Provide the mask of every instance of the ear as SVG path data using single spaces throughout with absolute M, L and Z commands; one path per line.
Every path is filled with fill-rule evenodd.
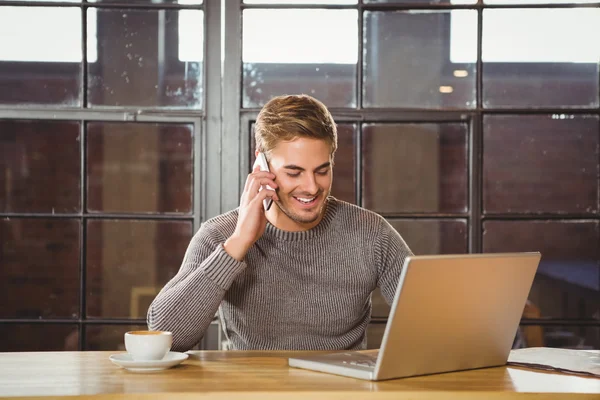
M 255 157 L 258 157 L 259 152 L 258 148 L 256 151 L 255 149 Z

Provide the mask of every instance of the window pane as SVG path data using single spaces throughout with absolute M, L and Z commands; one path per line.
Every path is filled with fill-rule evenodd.
M 192 210 L 193 143 L 193 125 L 120 123 L 89 123 L 87 136 L 88 174 L 88 211 L 95 212 L 168 213 L 189 214 Z
M 521 325 L 514 348 L 541 347 L 580 349 L 589 350 L 600 349 L 600 327 L 584 326 L 550 326 Z
M 600 221 L 575 221 L 484 221 L 483 246 L 485 252 L 541 251 L 542 259 L 534 283 L 529 295 L 529 299 L 533 306 L 538 308 L 541 318 L 553 317 L 558 318 L 596 319 L 600 313 L 600 240 Z
M 400 4 L 404 3 L 413 4 L 419 4 L 423 3 L 430 4 L 476 4 L 478 0 L 364 0 L 364 3 L 396 3 Z
M 468 252 L 468 229 L 466 220 L 462 219 L 449 220 L 419 219 L 389 219 L 388 222 L 398 231 L 414 254 L 418 255 L 441 254 L 459 254 Z M 390 309 L 379 289 L 372 294 L 372 317 L 388 317 Z M 367 340 L 371 343 L 371 337 Z
M 121 107 L 126 106 L 155 107 L 197 109 L 202 107 L 203 10 L 162 10 L 98 9 L 90 8 L 88 12 L 88 80 L 89 103 L 93 105 Z M 96 37 L 97 45 L 93 45 Z
M 187 221 L 90 220 L 87 226 L 87 286 L 86 290 L 87 302 L 87 316 L 92 317 L 119 318 L 145 318 L 149 304 L 160 290 L 177 272 L 192 236 L 192 223 Z
M 467 160 L 468 124 L 452 123 L 442 124 L 368 124 L 364 126 L 362 155 L 363 203 L 365 207 L 380 213 L 425 212 L 467 212 L 468 175 Z
M 358 0 L 287 0 L 289 1 L 281 0 L 243 0 L 243 3 L 250 4 L 309 4 L 307 5 L 316 4 L 356 4 Z
M 31 324 L 0 324 L 0 352 L 18 352 L 41 351 L 78 351 L 79 333 L 77 325 L 69 324 L 47 324 L 43 323 Z
M 81 171 L 80 150 L 80 123 L 74 122 L 0 120 L 0 212 L 74 213 L 80 210 Z
M 80 224 L 78 220 L 70 219 L 35 219 L 5 218 L 0 220 L 0 318 L 77 318 L 79 314 L 79 288 Z
M 559 114 L 538 116 L 485 116 L 484 121 L 484 147 L 483 168 L 484 188 L 483 199 L 485 212 L 490 213 L 569 213 L 594 213 L 598 211 L 599 138 L 600 124 L 597 116 L 580 116 Z
M 4 38 L 0 43 L 0 104 L 40 104 L 70 106 L 80 106 L 82 102 L 81 97 L 82 53 L 81 10 L 75 7 L 56 8 L 52 7 L 18 7 L 2 6 L 0 10 L 0 37 Z M 37 27 L 34 32 L 31 27 Z
M 202 4 L 204 0 L 158 0 L 160 1 L 152 0 L 128 0 L 127 3 L 140 4 L 150 4 L 159 2 L 160 3 L 174 4 L 189 5 L 195 5 Z M 88 3 L 123 3 L 123 0 L 87 0 Z
M 455 10 L 453 11 L 365 12 L 364 17 L 365 22 L 364 71 L 364 107 L 474 108 L 476 104 L 475 85 L 477 38 L 477 12 L 473 10 Z
M 126 332 L 137 330 L 144 330 L 148 329 L 146 325 L 88 325 L 85 327 L 86 343 L 86 348 L 83 350 L 96 351 L 126 351 L 124 344 L 124 336 Z
M 358 52 L 358 10 L 288 9 L 247 9 L 243 13 L 243 107 L 260 107 L 275 95 L 302 93 L 314 96 L 330 107 L 356 107 L 355 89 Z M 286 32 L 282 35 L 272 34 L 275 32 Z
M 78 3 L 83 2 L 80 0 L 34 0 L 37 2 L 53 2 L 72 3 Z M 14 0 L 16 1 L 20 1 L 26 3 L 26 2 L 30 2 L 33 0 Z M 4 2 L 8 2 L 12 0 L 0 0 L 0 3 Z
M 351 203 L 356 204 L 356 159 L 357 125 L 353 124 L 338 124 L 338 148 L 334 157 L 333 178 L 332 190 L 331 195 L 339 199 Z
M 597 3 L 597 0 L 483 0 L 484 4 L 517 4 L 515 5 L 524 4 L 559 4 L 582 3 Z
M 431 219 L 390 219 L 389 222 L 401 235 L 414 254 L 419 255 L 452 254 L 468 253 L 468 230 L 466 220 L 462 219 L 447 220 Z
M 598 107 L 600 47 L 590 44 L 587 38 L 600 37 L 600 9 L 572 8 L 574 9 L 492 9 L 483 11 L 483 98 L 485 107 Z M 512 27 L 507 31 L 506 26 Z

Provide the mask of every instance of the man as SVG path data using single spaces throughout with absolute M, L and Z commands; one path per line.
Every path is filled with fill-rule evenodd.
M 159 293 L 148 310 L 148 325 L 150 330 L 164 330 L 173 332 L 173 350 L 187 351 L 198 343 L 218 310 L 225 335 L 233 349 L 311 349 L 315 350 L 362 349 L 366 347 L 366 330 L 371 314 L 370 294 L 379 286 L 388 303 L 392 303 L 404 259 L 412 253 L 398 233 L 379 215 L 330 196 L 334 156 L 337 146 L 337 128 L 326 106 L 312 97 L 300 95 L 275 97 L 262 108 L 255 125 L 257 151 L 265 154 L 271 172 L 261 170 L 257 167 L 248 175 L 238 208 L 206 221 L 192 239 L 178 273 Z M 266 213 L 262 201 L 269 198 L 275 202 Z M 273 189 L 258 190 L 267 185 Z

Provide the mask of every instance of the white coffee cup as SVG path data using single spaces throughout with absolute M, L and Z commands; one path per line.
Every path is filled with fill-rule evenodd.
M 170 350 L 172 345 L 172 333 L 165 331 L 132 331 L 125 333 L 124 338 L 126 350 L 135 361 L 154 361 L 163 359 Z

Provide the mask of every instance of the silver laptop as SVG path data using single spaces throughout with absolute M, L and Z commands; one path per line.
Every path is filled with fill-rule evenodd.
M 290 366 L 374 381 L 502 365 L 506 364 L 541 256 L 540 252 L 522 253 L 416 256 L 408 257 L 405 261 L 381 345 L 380 350 L 333 352 L 304 357 L 290 358 L 288 362 Z

